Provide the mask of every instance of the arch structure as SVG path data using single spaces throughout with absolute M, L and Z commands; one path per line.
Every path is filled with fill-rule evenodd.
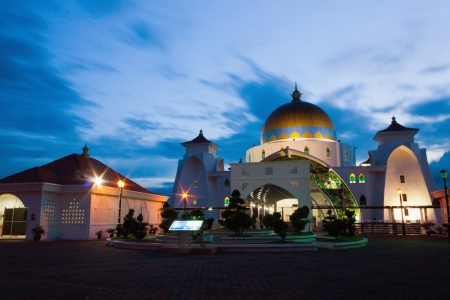
M 303 152 L 291 149 L 285 149 L 269 156 L 265 161 L 310 161 L 310 170 L 309 174 L 311 185 L 311 198 L 312 202 L 319 206 L 323 206 L 330 205 L 339 216 L 343 215 L 346 207 L 359 207 L 358 203 L 350 189 L 342 178 L 326 163 L 313 156 L 308 155 Z M 355 209 L 356 216 L 359 216 L 359 209 Z

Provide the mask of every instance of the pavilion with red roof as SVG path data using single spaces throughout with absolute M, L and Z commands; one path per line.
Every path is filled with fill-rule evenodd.
M 102 230 L 105 234 L 106 228 L 115 228 L 119 215 L 119 191 L 118 182 L 122 180 L 125 184 L 122 190 L 121 205 L 121 220 L 131 208 L 135 210 L 135 215 L 141 213 L 146 221 L 153 225 L 159 224 L 159 210 L 169 197 L 153 193 L 99 161 L 90 157 L 87 146 L 84 146 L 82 154 L 72 154 L 39 167 L 35 167 L 0 179 L 0 208 L 4 215 L 0 230 L 1 238 L 20 238 L 33 239 L 30 229 L 41 224 L 47 233 L 42 238 L 49 239 L 88 239 L 96 237 L 95 233 Z

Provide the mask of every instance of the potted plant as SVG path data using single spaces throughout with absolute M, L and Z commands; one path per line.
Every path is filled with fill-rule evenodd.
M 45 234 L 45 231 L 41 225 L 38 225 L 31 229 L 32 234 L 33 234 L 35 242 L 36 241 L 40 241 L 41 237 L 41 236 Z
M 102 231 L 99 231 L 94 234 L 96 234 L 98 239 L 101 239 L 102 237 Z
M 116 229 L 112 228 L 107 228 L 105 231 L 110 234 L 110 237 L 111 239 L 116 231 Z

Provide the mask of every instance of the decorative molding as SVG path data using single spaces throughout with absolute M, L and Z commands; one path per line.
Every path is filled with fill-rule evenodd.
M 292 182 L 290 182 L 292 186 L 296 188 L 297 190 L 298 188 L 298 182 L 296 181 Z
M 268 175 L 272 175 L 273 173 L 273 168 L 271 167 L 266 167 L 265 170 L 265 174 Z
M 250 174 L 243 168 L 242 169 L 242 174 L 243 176 L 248 175 Z
M 297 166 L 296 166 L 289 172 L 292 174 L 297 174 L 298 170 L 297 171 Z
M 248 187 L 249 183 L 242 183 L 242 191 L 243 191 Z

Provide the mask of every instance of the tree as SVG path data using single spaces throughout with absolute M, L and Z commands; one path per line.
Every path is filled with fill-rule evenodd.
M 286 223 L 280 218 L 276 218 L 273 223 L 273 227 L 274 233 L 278 234 L 282 239 L 283 243 L 284 242 L 286 235 L 286 230 L 288 227 Z
M 175 219 L 176 220 L 178 217 L 178 213 L 175 209 L 167 207 L 160 209 L 161 213 L 161 217 L 165 219 L 159 224 L 160 229 L 161 227 L 165 233 L 169 231 L 169 229 Z
M 355 224 L 356 220 L 355 215 L 355 211 L 350 209 L 346 209 L 345 214 L 346 217 L 344 218 L 345 226 L 345 235 L 354 236 L 356 232 L 356 228 L 354 224 Z
M 240 192 L 236 189 L 232 192 L 231 196 L 232 196 L 229 200 L 230 202 L 228 206 L 229 209 L 233 211 L 244 210 L 245 210 L 245 205 L 244 207 L 245 201 L 241 198 L 240 197 Z
M 226 227 L 230 230 L 235 232 L 236 236 L 242 236 L 243 233 L 245 229 L 249 228 L 252 224 L 252 220 L 250 216 L 249 215 L 239 211 L 236 211 L 225 219 L 224 223 Z
M 192 219 L 191 216 L 192 215 L 188 212 L 186 211 L 182 213 L 180 217 L 181 220 L 188 220 Z
M 293 227 L 296 231 L 298 233 L 305 229 L 306 224 L 308 223 L 307 218 L 309 214 L 309 210 L 308 207 L 304 206 L 305 207 L 298 208 L 289 218 L 291 222 Z
M 325 217 L 323 221 L 323 225 L 324 229 L 328 231 L 329 235 L 334 236 L 336 239 L 342 234 L 343 230 L 344 232 L 346 227 L 346 223 L 343 219 L 339 219 L 334 215 L 333 214 L 331 209 L 330 208 L 327 212 L 327 216 Z
M 276 219 L 274 215 L 270 214 L 266 214 L 262 219 L 261 221 L 266 228 L 268 228 L 273 229 L 273 225 Z
M 129 209 L 129 211 L 125 217 L 124 218 L 123 224 L 120 229 L 122 232 L 122 236 L 123 234 L 126 238 L 129 234 L 133 234 L 137 240 L 141 240 L 145 237 L 147 233 L 147 228 L 145 227 L 149 224 L 147 222 L 143 222 L 143 218 L 142 214 L 139 214 L 137 218 L 134 218 L 134 209 Z
M 203 211 L 199 209 L 198 210 L 197 208 L 192 210 L 190 216 L 194 218 L 194 219 L 203 220 L 204 220 L 204 216 L 205 216 Z

